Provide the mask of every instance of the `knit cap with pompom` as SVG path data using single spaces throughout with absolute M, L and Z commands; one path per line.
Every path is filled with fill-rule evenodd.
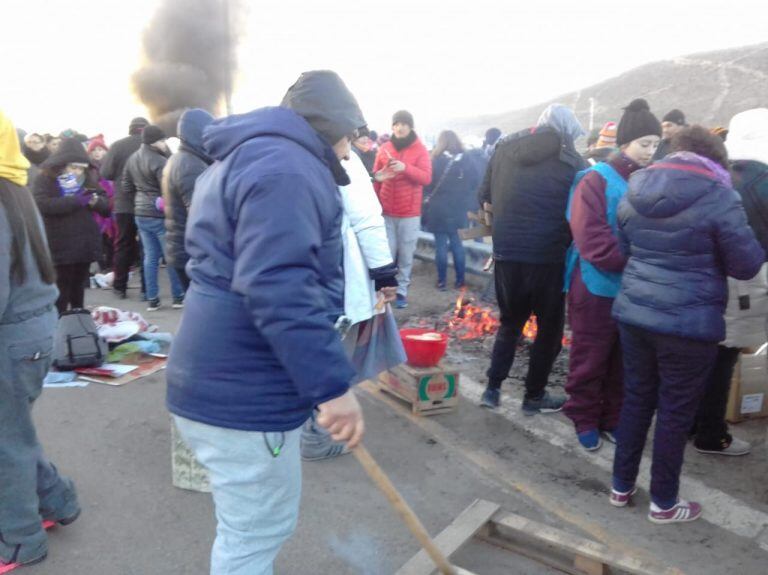
M 661 137 L 662 133 L 661 125 L 659 121 L 651 112 L 647 101 L 640 98 L 634 100 L 626 107 L 618 125 L 617 132 L 617 145 L 622 146 L 640 138 L 651 135 L 655 135 Z

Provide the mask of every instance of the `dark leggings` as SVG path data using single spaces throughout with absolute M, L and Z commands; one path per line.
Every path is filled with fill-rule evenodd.
M 57 285 L 60 293 L 56 305 L 60 314 L 70 309 L 84 308 L 84 301 L 85 285 L 89 278 L 90 263 L 75 263 L 77 264 L 56 265 Z

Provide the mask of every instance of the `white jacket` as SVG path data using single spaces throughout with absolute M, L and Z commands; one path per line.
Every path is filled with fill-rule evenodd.
M 720 345 L 731 347 L 756 350 L 766 342 L 766 321 L 768 317 L 768 264 L 765 264 L 753 280 L 741 281 L 728 278 L 729 298 L 725 314 L 726 328 L 726 338 Z M 740 304 L 741 300 L 750 307 L 742 310 Z
M 351 181 L 350 185 L 339 188 L 343 205 L 342 233 L 343 241 L 343 258 L 345 282 L 344 304 L 345 314 L 353 324 L 370 319 L 376 313 L 375 308 L 377 300 L 374 284 L 369 275 L 369 270 L 391 265 L 393 260 L 389 247 L 381 205 L 376 195 L 369 175 L 359 157 L 352 152 L 350 160 L 343 163 Z

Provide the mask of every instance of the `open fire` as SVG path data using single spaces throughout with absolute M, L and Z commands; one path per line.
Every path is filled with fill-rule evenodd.
M 495 334 L 498 330 L 500 322 L 496 315 L 491 307 L 477 305 L 474 298 L 467 296 L 465 290 L 462 290 L 447 321 L 448 331 L 461 340 L 472 340 Z M 537 331 L 536 317 L 532 315 L 523 328 L 523 336 L 531 340 L 535 339 Z

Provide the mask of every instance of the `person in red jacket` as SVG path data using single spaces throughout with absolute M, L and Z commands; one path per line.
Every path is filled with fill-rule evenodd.
M 423 188 L 431 183 L 432 175 L 431 161 L 427 150 L 414 131 L 414 118 L 409 112 L 402 110 L 394 113 L 391 139 L 380 147 L 374 165 L 374 186 L 383 209 L 390 249 L 399 269 L 396 307 L 402 309 L 407 307 L 407 293 L 410 282 L 413 259 L 420 227 Z

